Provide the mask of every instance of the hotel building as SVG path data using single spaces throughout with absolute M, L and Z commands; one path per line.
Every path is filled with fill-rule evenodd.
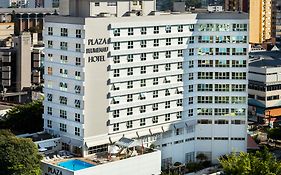
M 138 139 L 145 146 L 155 147 L 161 149 L 162 167 L 166 166 L 177 161 L 185 163 L 196 160 L 196 155 L 203 152 L 211 161 L 216 161 L 219 156 L 232 152 L 246 151 L 247 98 L 248 24 L 248 18 L 246 14 L 240 13 L 211 13 L 193 14 L 187 13 L 175 14 L 155 12 L 155 0 L 145 1 L 63 1 L 59 16 L 50 16 L 46 17 L 44 28 L 45 55 L 44 120 L 44 131 L 61 137 L 62 148 L 85 156 L 108 150 L 108 145 L 117 141 L 122 137 Z

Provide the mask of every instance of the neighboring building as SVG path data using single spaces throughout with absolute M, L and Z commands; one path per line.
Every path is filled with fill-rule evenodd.
M 32 84 L 38 86 L 43 85 L 44 80 L 43 79 L 43 73 L 44 69 L 43 67 L 44 57 L 45 57 L 43 49 L 44 49 L 44 45 L 42 44 L 37 44 L 33 46 L 31 54 L 32 75 Z
M 281 83 L 280 85 L 281 79 L 281 52 L 276 50 L 277 51 L 259 51 L 251 52 L 250 55 L 251 57 L 249 65 L 249 112 L 252 116 L 256 116 L 261 117 L 263 120 L 265 116 L 267 119 L 269 116 L 273 117 L 277 117 L 281 116 Z
M 29 0 L 28 3 L 27 7 L 30 8 L 58 8 L 59 6 L 59 0 Z
M 14 24 L 15 23 L 11 22 L 11 16 L 1 15 L 0 16 L 0 47 L 2 47 L 6 45 L 9 45 L 9 42 L 11 42 L 11 39 L 14 34 Z
M 0 48 L 0 60 L 1 66 L 0 64 L 1 70 L 1 74 L 0 79 L 1 77 L 1 82 L 0 84 L 4 87 L 0 87 L 2 90 L 5 88 L 11 91 L 16 91 L 16 52 L 13 48 L 7 47 L 4 47 Z
M 224 3 L 225 11 L 237 11 L 248 12 L 249 10 L 249 0 L 225 0 L 225 5 Z
M 275 30 L 276 28 L 276 34 L 275 32 L 276 37 L 276 41 L 280 44 L 281 44 L 281 1 L 275 1 L 276 3 L 275 7 L 276 21 L 276 26 Z
M 185 1 L 177 1 L 173 2 L 173 11 L 176 12 L 185 12 L 186 10 L 186 8 Z
M 246 151 L 247 137 L 247 91 L 248 27 L 248 14 L 240 13 L 164 14 L 157 12 L 149 12 L 155 10 L 155 1 L 142 1 L 141 9 L 128 12 L 131 8 L 140 4 L 133 5 L 127 1 L 76 4 L 79 8 L 72 10 L 74 0 L 69 2 L 60 13 L 71 16 L 48 16 L 45 20 L 44 32 L 45 52 L 44 123 L 44 130 L 49 133 L 60 136 L 62 147 L 85 157 L 102 152 L 107 152 L 109 144 L 117 142 L 123 137 L 139 140 L 146 147 L 153 145 L 161 150 L 162 166 L 167 167 L 177 161 L 185 163 L 196 160 L 196 155 L 202 153 L 206 155 L 210 161 L 216 162 L 218 157 L 232 152 Z M 91 11 L 91 7 L 104 7 L 103 13 L 98 9 Z M 113 15 L 111 8 L 115 9 Z
M 271 43 L 274 42 L 275 35 L 274 10 L 273 12 L 274 4 L 274 0 L 250 0 L 250 20 L 249 18 L 250 24 L 250 43 L 253 44 L 262 44 L 267 42 Z
M 58 9 L 54 8 L 0 8 L 0 16 L 4 16 L 8 19 L 12 19 L 12 21 L 14 24 L 14 34 L 17 36 L 21 34 L 21 32 L 24 32 L 29 31 L 33 33 L 39 33 L 38 40 L 42 40 L 42 36 L 43 22 L 46 15 L 57 15 Z

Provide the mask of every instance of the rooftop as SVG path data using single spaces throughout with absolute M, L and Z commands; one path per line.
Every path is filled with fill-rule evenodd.
M 249 53 L 250 57 L 250 61 L 249 66 L 262 68 L 266 68 L 281 67 L 281 52 L 276 50 L 274 51 L 263 51 L 251 52 Z

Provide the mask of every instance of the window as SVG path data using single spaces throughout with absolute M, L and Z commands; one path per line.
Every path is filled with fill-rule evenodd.
M 199 36 L 198 39 L 198 43 L 213 43 L 213 36 Z
M 141 53 L 140 58 L 141 61 L 145 61 L 146 59 L 146 53 Z
M 141 79 L 140 83 L 140 87 L 145 87 L 146 85 L 146 80 L 145 79 Z
M 113 72 L 113 77 L 119 77 L 120 76 L 120 72 L 119 69 L 114 69 Z
M 229 72 L 215 72 L 215 79 L 230 79 L 230 77 Z
M 80 29 L 77 29 L 76 32 L 76 38 L 81 38 L 81 33 L 82 33 Z
M 47 126 L 48 128 L 52 128 L 52 121 L 51 120 L 47 120 Z
M 49 40 L 48 41 L 48 48 L 53 48 L 53 41 Z
M 153 65 L 153 72 L 158 72 L 159 70 L 159 66 L 157 65 Z
M 67 37 L 68 35 L 68 29 L 66 28 L 61 28 L 61 36 L 63 36 Z
M 197 103 L 212 103 L 213 101 L 213 97 L 211 96 L 198 96 L 197 99 Z
M 68 71 L 67 69 L 60 69 L 60 72 L 61 76 L 66 77 L 67 77 Z
M 166 59 L 167 58 L 171 58 L 171 51 L 166 51 L 165 54 Z
M 189 85 L 188 93 L 189 92 L 193 92 L 193 85 Z
M 141 106 L 140 109 L 140 113 L 145 113 L 146 111 L 146 106 Z
M 133 100 L 133 95 L 132 94 L 128 94 L 127 97 L 127 102 L 132 102 Z
M 113 118 L 118 118 L 119 116 L 119 110 L 114 110 L 113 113 Z
M 48 115 L 52 115 L 52 107 L 47 107 L 47 113 Z
M 189 50 L 188 48 L 188 52 L 189 56 L 195 55 L 194 54 L 194 48 L 190 48 Z
M 113 126 L 113 131 L 119 131 L 119 123 L 114 123 Z
M 153 45 L 154 47 L 158 47 L 159 45 L 159 39 L 154 39 L 153 41 Z
M 127 62 L 133 62 L 133 54 L 132 56 L 131 54 L 127 56 Z
M 169 90 L 167 88 L 165 91 L 165 96 L 169 96 L 170 94 Z
M 159 52 L 154 52 L 153 55 L 153 59 L 159 59 Z
M 170 121 L 170 114 L 165 114 L 165 121 Z
M 183 32 L 183 25 L 179 25 L 178 28 L 178 32 Z
M 60 131 L 65 132 L 67 132 L 67 128 L 66 124 L 60 123 Z
M 141 30 L 141 35 L 146 35 L 147 33 L 147 28 L 146 27 L 142 27 Z
M 246 72 L 232 72 L 232 79 L 246 79 Z
M 128 34 L 129 36 L 134 34 L 134 32 L 133 28 L 128 28 Z
M 225 104 L 229 103 L 229 99 L 231 99 L 227 96 L 215 96 L 215 103 L 220 103 Z
M 198 84 L 197 87 L 197 91 L 213 91 L 213 85 L 211 84 Z
M 197 115 L 212 115 L 212 108 L 197 108 Z
M 191 117 L 193 116 L 193 109 L 189 109 L 188 112 L 188 116 Z
M 127 129 L 134 127 L 133 126 L 133 121 L 127 121 L 126 124 Z
M 158 85 L 158 78 L 153 78 L 153 85 Z
M 175 131 L 175 135 L 182 135 L 184 131 L 184 128 L 177 128 Z
M 228 120 L 224 120 L 220 119 L 222 120 L 215 120 L 215 124 L 228 124 L 229 123 Z
M 177 69 L 182 69 L 183 67 L 182 62 L 178 62 L 177 67 Z
M 128 41 L 128 49 L 133 49 L 133 41 Z
M 140 43 L 141 48 L 145 48 L 147 45 L 147 44 L 146 40 L 141 40 Z
M 53 35 L 53 27 L 48 27 L 48 35 Z
M 63 91 L 67 91 L 67 83 L 61 82 L 60 83 L 60 90 Z
M 171 26 L 169 25 L 168 24 L 165 28 L 166 33 L 171 33 Z
M 67 42 L 60 42 L 60 49 L 63 50 L 67 50 L 68 49 L 68 45 Z
M 100 6 L 100 3 L 99 2 L 95 2 L 95 6 Z
M 181 37 L 179 38 L 178 39 L 178 45 L 184 44 L 183 43 L 183 38 Z
M 127 115 L 133 115 L 133 108 L 127 108 Z
M 246 91 L 246 85 L 244 84 L 233 84 L 231 85 L 232 91 Z
M 116 36 L 120 36 L 120 29 L 114 29 L 113 31 L 113 35 Z
M 153 91 L 153 98 L 157 98 L 158 96 L 158 91 Z
M 133 88 L 133 81 L 128 81 L 127 84 L 127 89 L 129 89 Z
M 165 109 L 170 108 L 170 101 L 166 101 L 165 104 L 165 108 L 167 108 Z
M 76 43 L 76 52 L 81 52 L 81 44 Z
M 194 43 L 194 36 L 189 36 L 188 38 L 188 42 L 189 44 Z
M 152 110 L 154 111 L 158 110 L 158 103 L 154 103 L 152 106 Z
M 215 60 L 215 67 L 230 67 L 230 61 L 228 60 Z
M 166 38 L 166 46 L 169 45 L 171 45 L 171 38 Z
M 116 50 L 120 50 L 120 42 L 114 42 L 113 45 L 113 49 Z
M 177 112 L 176 115 L 177 119 L 181 119 L 182 117 L 182 112 L 180 111 L 181 112 Z
M 182 82 L 182 75 L 180 74 L 181 75 L 177 75 L 177 82 Z
M 182 106 L 183 102 L 183 100 L 182 99 L 178 99 L 177 102 L 177 106 Z
M 182 57 L 183 55 L 183 50 L 178 50 L 178 57 Z
M 53 95 L 48 93 L 47 96 L 47 101 L 50 101 L 51 102 L 53 98 Z
M 81 58 L 80 57 L 76 57 L 76 60 L 75 65 L 78 65 L 76 66 L 81 65 Z
M 198 79 L 213 79 L 213 72 L 198 72 Z
M 76 127 L 75 128 L 75 134 L 76 136 L 80 136 L 80 128 Z
M 53 71 L 52 72 L 52 67 L 48 67 L 47 69 L 47 73 L 48 75 L 52 75 Z
M 158 123 L 158 116 L 153 116 L 152 118 L 152 122 L 153 124 Z
M 76 99 L 75 99 L 74 103 L 76 108 L 80 108 L 81 106 L 81 101 Z
M 199 60 L 197 61 L 198 63 L 198 67 L 213 67 L 213 60 Z
M 77 85 L 75 85 L 74 90 L 76 94 L 80 94 L 81 92 L 81 86 Z
M 246 67 L 247 65 L 246 60 L 232 60 L 232 67 Z
M 194 78 L 194 74 L 192 73 L 187 74 L 189 75 L 188 78 L 189 76 L 189 80 L 193 80 Z
M 81 78 L 81 72 L 77 71 L 75 71 L 75 79 L 80 80 Z
M 228 84 L 215 84 L 215 91 L 229 91 L 230 89 L 230 85 Z
M 67 105 L 67 97 L 61 96 L 59 97 L 60 103 L 61 104 Z
M 145 118 L 141 118 L 140 121 L 140 126 L 144 126 L 145 124 Z
M 129 76 L 133 75 L 133 68 L 131 67 L 127 69 L 127 75 Z
M 68 61 L 68 57 L 63 55 L 61 55 L 60 58 L 60 62 L 64 64 L 66 64 Z
M 171 69 L 171 64 L 169 63 L 167 64 L 165 64 L 165 69 L 166 71 L 170 71 Z
M 159 32 L 159 26 L 154 26 L 154 31 L 153 32 L 154 34 L 158 34 Z
M 229 115 L 229 109 L 227 108 L 215 108 L 214 111 L 214 115 L 225 116 L 225 115 Z
M 202 119 L 200 120 L 198 120 L 197 123 L 200 124 L 212 124 L 212 120 Z
M 230 55 L 230 48 L 216 48 L 215 51 L 216 51 L 216 55 Z
M 75 114 L 75 120 L 76 122 L 80 122 L 81 121 L 81 117 L 80 114 L 76 113 Z
M 67 111 L 63 110 L 60 110 L 60 117 L 66 119 L 67 119 Z

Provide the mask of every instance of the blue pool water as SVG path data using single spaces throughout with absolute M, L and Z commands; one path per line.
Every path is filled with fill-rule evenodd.
M 74 160 L 70 160 L 63 162 L 58 163 L 57 165 L 73 171 L 75 171 L 91 167 L 96 166 L 92 164 L 89 164 L 89 163 L 76 159 L 72 159 Z

